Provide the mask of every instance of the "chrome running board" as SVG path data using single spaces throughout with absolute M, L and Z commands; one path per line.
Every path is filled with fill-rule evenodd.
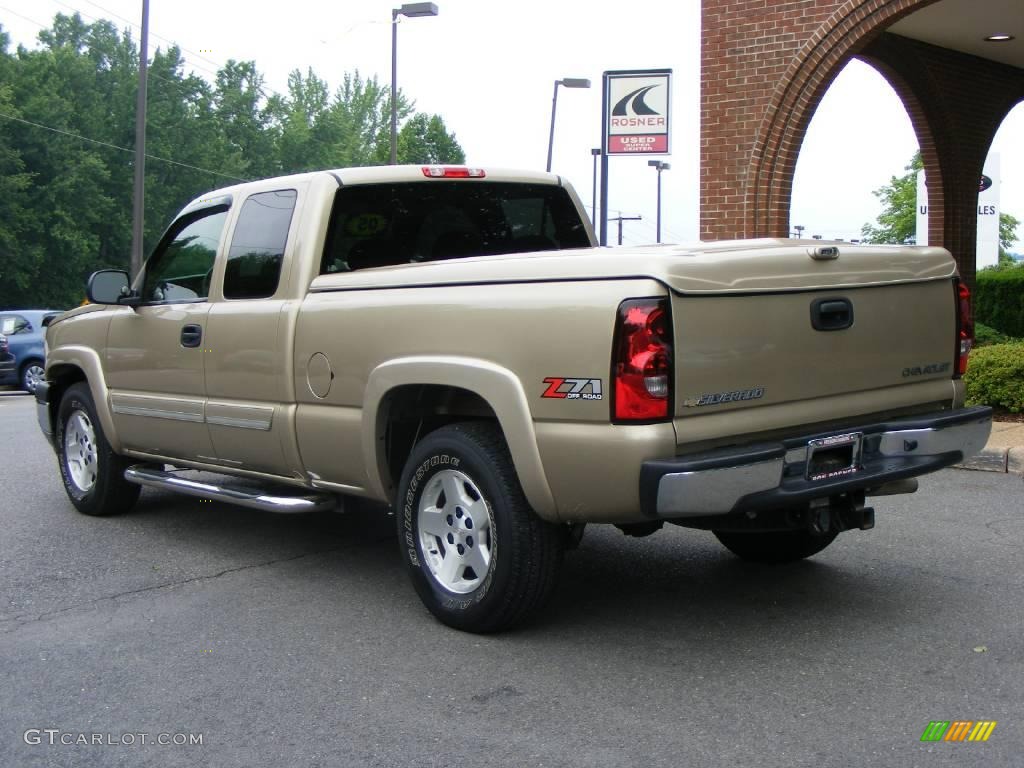
M 220 485 L 188 479 L 174 473 L 138 465 L 126 469 L 124 476 L 126 480 L 144 487 L 158 488 L 200 498 L 220 501 L 250 508 L 279 513 L 296 513 L 326 511 L 334 509 L 338 500 L 332 495 L 297 489 L 290 495 L 288 486 L 276 486 L 271 493 L 265 488 L 254 487 L 249 488 Z

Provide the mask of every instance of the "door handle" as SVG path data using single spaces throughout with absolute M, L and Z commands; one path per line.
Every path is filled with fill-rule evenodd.
M 202 342 L 202 326 L 195 324 L 189 324 L 182 327 L 181 334 L 181 346 L 188 348 L 195 348 L 200 346 Z
M 832 331 L 841 330 L 851 327 L 854 321 L 854 314 L 852 302 L 848 299 L 841 297 L 815 299 L 811 304 L 810 310 L 812 327 L 819 331 Z

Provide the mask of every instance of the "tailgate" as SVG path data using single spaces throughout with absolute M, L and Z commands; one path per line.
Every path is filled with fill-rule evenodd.
M 937 400 L 952 402 L 956 313 L 952 280 L 947 278 L 915 282 L 806 290 L 763 291 L 735 294 L 673 294 L 672 309 L 675 338 L 675 406 L 680 443 L 843 419 L 857 415 L 904 411 L 909 406 Z M 695 429 L 699 417 L 732 413 L 734 418 L 716 418 Z

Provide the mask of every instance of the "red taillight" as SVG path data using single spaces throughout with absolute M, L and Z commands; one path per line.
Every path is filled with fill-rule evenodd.
M 463 166 L 422 166 L 423 175 L 429 178 L 483 178 L 487 176 L 485 170 L 478 168 L 471 168 Z
M 974 340 L 974 325 L 972 316 L 969 290 L 963 282 L 955 279 L 954 283 L 957 305 L 957 346 L 956 353 L 957 373 L 961 376 L 966 373 L 969 356 Z
M 613 343 L 612 378 L 612 418 L 618 422 L 658 421 L 670 418 L 672 379 L 672 329 L 668 300 L 664 298 L 628 299 L 619 305 Z

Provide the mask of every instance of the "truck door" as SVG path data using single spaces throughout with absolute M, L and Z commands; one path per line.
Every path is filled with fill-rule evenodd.
M 209 287 L 231 200 L 223 198 L 208 206 L 186 212 L 170 227 L 146 265 L 139 290 L 144 303 L 130 311 L 117 312 L 112 318 L 104 362 L 114 423 L 126 449 L 198 461 L 209 461 L 214 455 L 204 415 L 205 402 L 204 357 Z
M 294 445 L 290 414 L 295 399 L 290 375 L 294 312 L 287 311 L 297 303 L 287 301 L 291 259 L 285 257 L 290 248 L 289 231 L 298 199 L 297 188 L 256 192 L 244 198 L 232 233 L 222 276 L 215 280 L 208 323 L 206 361 L 207 423 L 219 463 L 255 471 L 288 475 L 300 464 L 290 447 Z

